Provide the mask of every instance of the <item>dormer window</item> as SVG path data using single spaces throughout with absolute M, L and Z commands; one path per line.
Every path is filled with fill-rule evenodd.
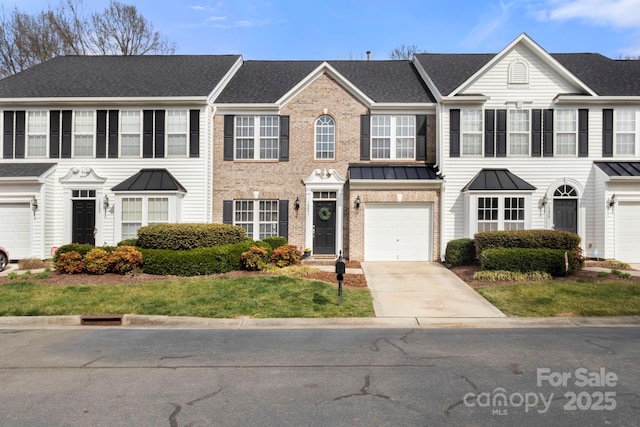
M 510 64 L 509 68 L 508 83 L 511 84 L 529 84 L 528 64 L 522 59 L 517 59 Z

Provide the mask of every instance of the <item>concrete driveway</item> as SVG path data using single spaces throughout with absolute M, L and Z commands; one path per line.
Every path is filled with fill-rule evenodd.
M 363 262 L 362 266 L 372 295 L 376 317 L 390 317 L 473 318 L 506 317 L 503 313 L 483 298 L 457 276 L 439 263 L 431 262 Z

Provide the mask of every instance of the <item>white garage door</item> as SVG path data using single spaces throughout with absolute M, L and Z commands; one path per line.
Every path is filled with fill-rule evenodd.
M 431 236 L 431 204 L 374 204 L 368 203 L 365 208 L 365 233 L 364 237 L 365 251 L 364 257 L 366 261 L 430 261 L 432 243 Z
M 0 246 L 5 247 L 9 252 L 10 258 L 17 259 L 28 258 L 32 256 L 31 249 L 31 212 L 29 204 L 19 203 L 2 203 L 0 206 Z
M 640 263 L 640 214 L 640 202 L 629 203 L 619 202 L 616 208 L 616 214 L 615 257 L 617 260 L 629 263 Z

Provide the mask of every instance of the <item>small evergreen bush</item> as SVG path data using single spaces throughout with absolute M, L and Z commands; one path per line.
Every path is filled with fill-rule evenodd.
M 108 259 L 109 253 L 103 249 L 95 248 L 90 251 L 83 257 L 84 267 L 85 271 L 90 274 L 101 275 L 105 274 L 109 268 L 109 263 Z
M 226 224 L 184 223 L 173 223 L 171 224 L 154 224 L 142 227 L 138 231 L 137 247 L 148 249 L 159 249 L 188 250 L 198 248 L 204 248 L 236 243 L 240 243 L 246 239 L 246 232 L 242 227 Z
M 269 259 L 269 250 L 266 248 L 253 246 L 247 251 L 242 253 L 240 258 L 241 262 L 242 268 L 249 271 L 258 271 L 263 269 L 266 265 Z
M 138 246 L 138 239 L 136 238 L 131 238 L 129 239 L 125 239 L 117 243 L 117 246 L 131 246 L 133 247 Z
M 59 247 L 54 255 L 54 263 L 57 263 L 61 255 L 68 252 L 76 252 L 82 256 L 86 255 L 90 251 L 96 247 L 90 244 L 82 244 L 72 243 L 70 244 L 63 245 Z
M 565 268 L 565 250 L 555 249 L 533 248 L 501 248 L 497 249 L 486 249 L 481 255 L 481 270 L 500 270 L 524 272 L 543 271 L 555 276 L 562 276 L 573 273 L 577 267 L 570 262 L 568 273 Z
M 84 269 L 83 256 L 77 251 L 68 251 L 63 253 L 59 255 L 57 260 L 55 263 L 56 271 L 62 273 L 73 274 L 77 274 L 82 273 Z
M 271 255 L 271 263 L 272 263 L 279 267 L 285 267 L 291 265 L 295 265 L 299 264 L 302 257 L 302 252 L 298 250 L 296 246 L 292 245 L 285 245 L 275 249 Z
M 271 237 L 265 237 L 265 238 L 261 240 L 266 243 L 270 246 L 272 250 L 274 250 L 279 247 L 286 245 L 288 243 L 286 238 L 281 236 L 273 236 Z
M 445 255 L 445 262 L 453 266 L 466 265 L 473 264 L 476 260 L 476 250 L 474 240 L 467 238 L 462 238 L 449 241 L 446 248 Z
M 124 274 L 132 271 L 140 267 L 143 263 L 143 256 L 134 246 L 120 246 L 108 255 L 109 271 L 118 274 Z
M 540 271 L 522 272 L 498 270 L 482 270 L 474 273 L 473 278 L 475 280 L 490 281 L 538 281 L 551 279 L 551 275 L 549 273 Z

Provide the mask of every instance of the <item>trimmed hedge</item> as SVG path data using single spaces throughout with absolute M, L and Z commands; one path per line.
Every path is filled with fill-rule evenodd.
M 97 247 L 93 245 L 89 244 L 85 244 L 71 243 L 59 247 L 53 257 L 54 263 L 57 263 L 59 258 L 63 253 L 72 252 L 77 252 L 83 257 L 92 250 L 96 248 L 99 248 L 106 251 L 108 253 L 112 252 L 116 247 L 109 246 Z
M 286 238 L 281 236 L 273 236 L 271 237 L 265 237 L 265 238 L 261 240 L 266 243 L 270 246 L 272 250 L 274 250 L 279 247 L 287 245 L 288 242 Z
M 573 273 L 577 267 L 571 252 L 559 249 L 531 248 L 498 248 L 496 249 L 487 249 L 483 251 L 480 257 L 482 266 L 482 270 L 501 270 L 523 272 L 543 271 L 555 276 L 563 276 Z M 565 260 L 564 256 L 565 252 L 568 252 L 569 264 L 569 271 L 567 272 L 565 268 Z
M 167 275 L 190 276 L 214 274 L 227 272 L 241 269 L 241 254 L 254 246 L 265 247 L 264 243 L 247 239 L 238 243 L 178 251 L 166 249 L 140 249 L 144 259 L 143 272 L 156 275 Z
M 473 264 L 476 260 L 476 251 L 474 239 L 464 238 L 448 241 L 445 253 L 445 262 L 453 266 L 466 265 Z
M 129 239 L 125 239 L 117 243 L 117 245 L 118 247 L 123 246 L 130 246 L 134 247 L 138 246 L 138 239 L 136 238 L 131 238 Z
M 138 247 L 146 249 L 156 249 L 189 250 L 199 248 L 208 248 L 220 245 L 239 243 L 246 239 L 246 232 L 242 227 L 226 224 L 184 223 L 172 223 L 170 224 L 155 224 L 142 227 L 138 230 Z
M 580 242 L 580 238 L 577 234 L 565 231 L 547 230 L 513 230 L 509 231 L 495 231 L 475 233 L 475 238 L 477 253 L 481 255 L 484 250 L 495 248 L 540 248 L 570 250 L 579 248 Z

